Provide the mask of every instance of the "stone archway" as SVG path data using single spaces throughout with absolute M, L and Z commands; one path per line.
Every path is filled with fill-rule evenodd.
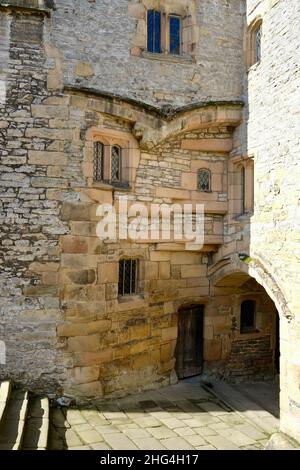
M 243 285 L 249 279 L 254 279 L 264 290 L 266 294 L 274 304 L 278 313 L 280 326 L 280 384 L 279 388 L 280 400 L 280 430 L 290 435 L 299 441 L 300 431 L 300 415 L 299 411 L 300 407 L 299 380 L 299 341 L 297 335 L 298 327 L 298 323 L 297 319 L 290 308 L 283 292 L 275 278 L 266 267 L 261 259 L 253 259 L 248 257 L 242 262 L 238 255 L 233 255 L 220 261 L 210 268 L 210 278 L 212 298 L 216 294 L 220 294 L 220 289 L 227 290 L 227 295 L 229 295 L 231 290 Z M 210 305 L 207 310 L 208 314 L 209 312 Z M 204 335 L 207 335 L 206 329 Z

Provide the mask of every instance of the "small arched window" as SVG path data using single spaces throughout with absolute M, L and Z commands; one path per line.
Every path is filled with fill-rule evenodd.
M 259 23 L 254 32 L 254 37 L 255 55 L 255 63 L 260 61 L 261 59 L 261 48 L 262 30 L 262 23 Z
M 120 182 L 122 178 L 121 179 L 122 159 L 122 152 L 120 147 L 116 145 L 115 144 L 112 148 L 111 152 L 111 181 L 114 182 Z
M 206 169 L 199 169 L 198 172 L 198 177 L 197 186 L 199 191 L 203 192 L 207 192 L 211 191 L 211 174 L 210 170 Z
M 93 163 L 94 163 L 93 169 L 93 173 L 94 181 L 103 181 L 104 177 L 104 147 L 103 143 L 99 142 L 95 142 L 94 145 L 94 159 Z
M 242 302 L 241 307 L 240 328 L 240 332 L 243 333 L 248 333 L 252 331 L 252 332 L 256 330 L 256 302 L 253 300 L 246 300 Z
M 248 65 L 249 67 L 261 61 L 262 55 L 262 20 L 259 18 L 252 23 L 253 24 L 249 27 L 248 34 L 247 58 Z

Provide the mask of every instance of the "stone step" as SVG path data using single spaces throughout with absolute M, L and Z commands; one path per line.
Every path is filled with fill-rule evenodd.
M 8 403 L 11 391 L 11 382 L 9 381 L 5 381 L 0 384 L 0 424 L 1 424 L 7 404 Z
M 24 435 L 22 445 L 22 450 L 46 450 L 47 446 L 49 427 L 49 402 L 48 398 L 31 398 L 29 402 L 27 418 L 25 425 Z
M 21 447 L 27 412 L 28 404 L 28 392 L 25 392 L 16 390 L 12 390 L 9 400 L 5 408 L 5 411 L 0 426 L 0 450 L 19 450 Z

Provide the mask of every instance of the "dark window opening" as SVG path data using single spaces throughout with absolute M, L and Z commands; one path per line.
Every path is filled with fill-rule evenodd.
M 157 53 L 161 53 L 161 12 L 153 10 L 148 10 L 147 15 L 147 48 L 148 52 Z
M 241 307 L 241 327 L 240 329 L 241 333 L 246 333 L 256 331 L 256 324 L 255 326 L 256 318 L 256 302 L 252 300 L 247 300 L 242 302 Z
M 198 190 L 204 192 L 209 192 L 211 189 L 211 174 L 209 170 L 204 169 L 200 169 L 198 172 Z
M 118 292 L 120 296 L 136 294 L 137 292 L 138 260 L 133 259 L 123 260 L 125 259 L 119 261 L 119 283 Z
M 242 167 L 241 170 L 241 213 L 244 214 L 245 214 L 245 210 L 246 194 L 246 182 L 245 167 Z
M 94 181 L 103 181 L 104 179 L 104 145 L 100 142 L 95 142 L 94 145 L 94 164 L 93 173 Z
M 181 43 L 181 21 L 180 17 L 176 16 L 170 16 L 169 20 L 170 34 L 170 54 L 176 55 L 180 55 Z

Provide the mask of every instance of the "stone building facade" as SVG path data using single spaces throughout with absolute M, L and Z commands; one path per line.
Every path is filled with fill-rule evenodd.
M 34 391 L 74 397 L 78 402 L 105 399 L 178 381 L 178 353 L 184 321 L 195 310 L 202 311 L 203 330 L 197 344 L 203 353 L 202 372 L 229 380 L 264 379 L 277 374 L 280 346 L 281 429 L 300 440 L 299 349 L 299 221 L 299 166 L 296 157 L 299 146 L 296 93 L 299 89 L 299 58 L 297 54 L 297 30 L 300 10 L 297 0 L 220 0 L 213 2 L 206 0 L 111 0 L 9 1 L 0 1 L 0 64 L 1 221 L 1 309 L 0 338 L 6 346 L 6 364 L 0 366 L 1 379 L 8 377 Z M 111 204 L 117 212 L 125 194 L 130 206 L 140 202 L 150 209 L 151 204 L 204 204 L 204 245 L 198 248 L 175 240 L 100 240 L 97 234 L 99 204 Z M 148 52 L 147 43 L 149 11 L 160 12 L 160 52 Z M 170 17 L 181 18 L 180 54 L 170 54 Z M 135 262 L 134 289 L 120 288 L 120 269 L 127 270 L 129 259 Z M 199 184 L 201 174 L 210 180 Z

